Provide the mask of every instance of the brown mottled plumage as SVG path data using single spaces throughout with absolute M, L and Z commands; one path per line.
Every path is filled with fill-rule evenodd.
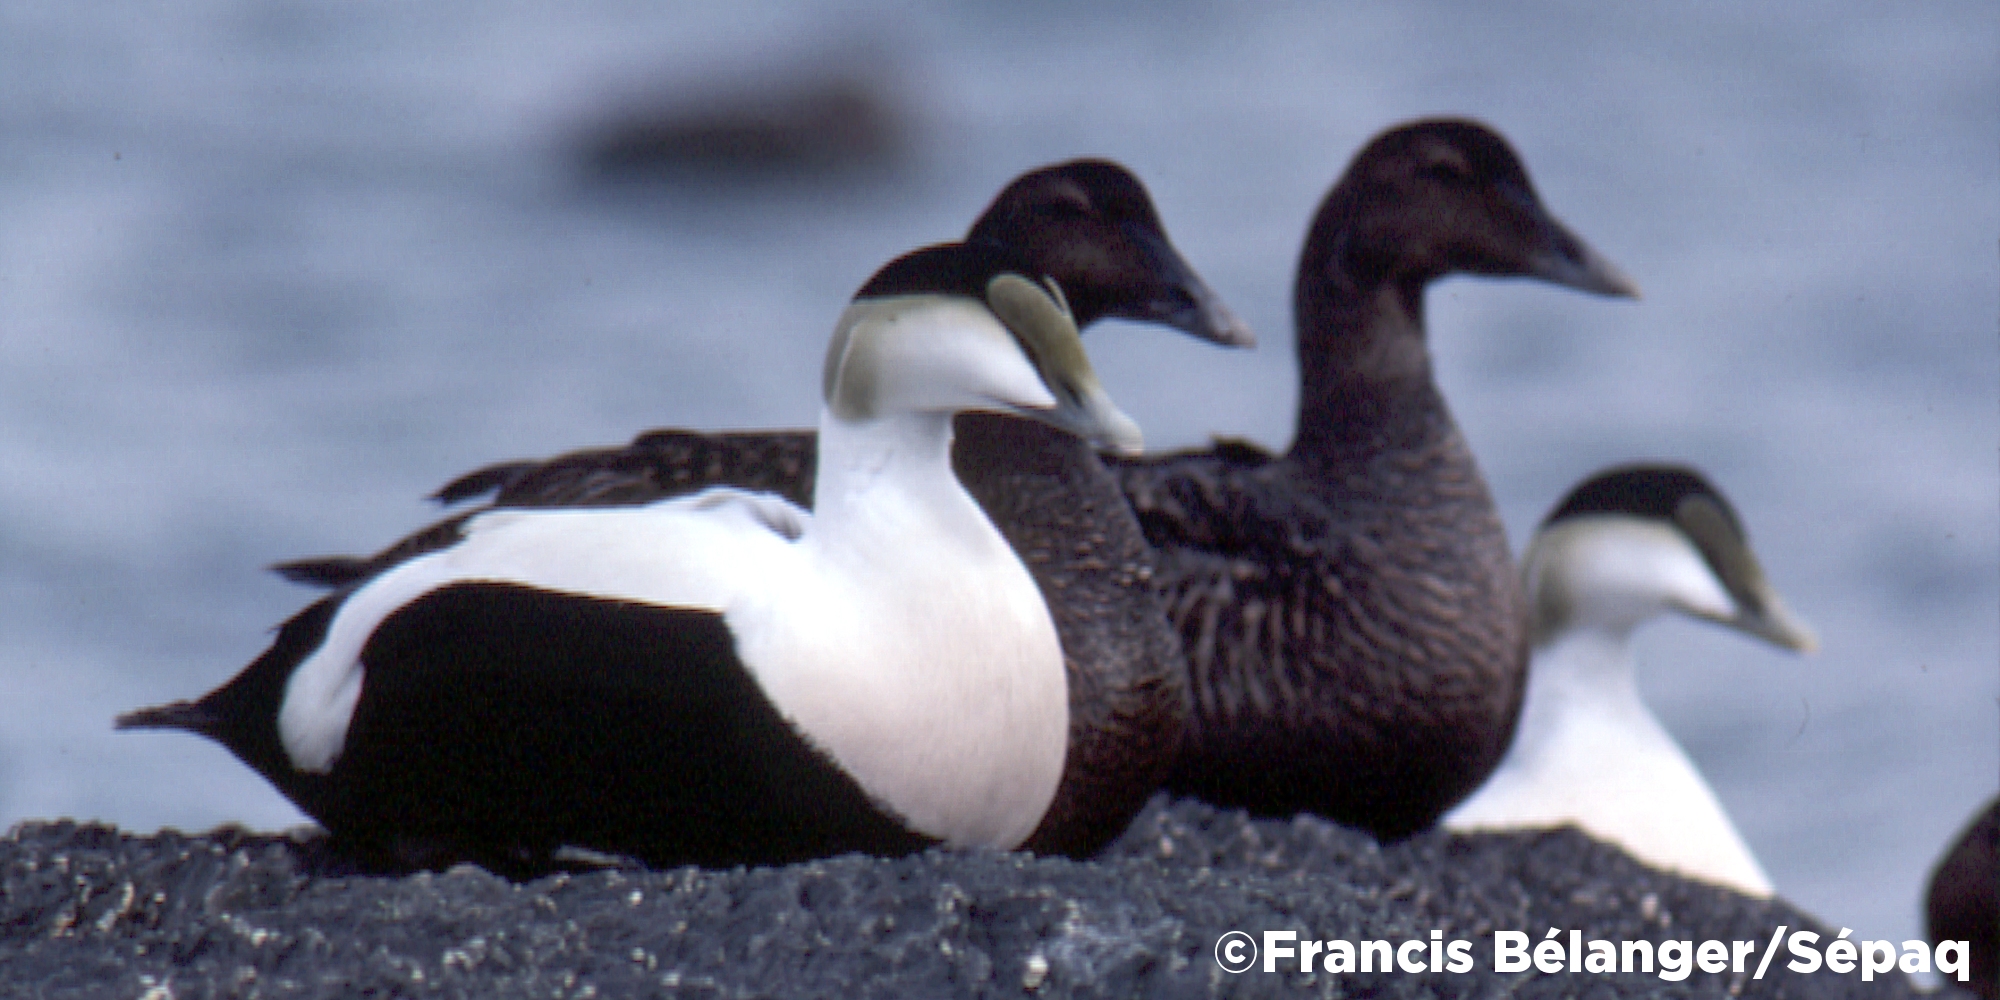
M 1117 835 L 1162 781 L 1175 760 L 1186 715 L 1185 666 L 1151 579 L 1151 551 L 1115 482 L 1086 442 L 1011 416 L 962 414 L 955 420 L 954 466 L 958 477 L 1028 566 L 1050 607 L 1065 655 L 1070 711 L 1070 745 L 1056 799 L 1024 849 L 1086 856 Z M 1023 253 L 1062 286 L 1079 329 L 1104 316 L 1166 324 L 1220 343 L 1247 345 L 1252 338 L 1173 249 L 1141 184 L 1117 165 L 1086 159 L 1031 172 L 1008 186 L 975 226 L 967 239 L 999 242 Z M 493 506 L 582 506 L 644 503 L 718 484 L 777 492 L 803 505 L 809 502 L 815 471 L 815 438 L 811 432 L 707 433 L 662 429 L 642 435 L 625 447 L 578 451 L 552 459 L 492 465 L 455 480 L 436 495 L 447 504 L 491 494 Z M 341 587 L 456 538 L 462 517 L 438 524 L 369 559 L 312 559 L 278 567 L 289 579 Z
M 1234 441 L 1203 450 L 1112 464 L 1159 557 L 1159 580 L 1189 660 L 1194 711 L 1183 756 L 1169 787 L 1268 815 L 1310 810 L 1391 840 L 1421 830 L 1482 781 L 1504 753 L 1518 712 L 1527 653 L 1521 600 L 1504 530 L 1485 483 L 1432 378 L 1421 310 L 1426 284 L 1449 273 L 1530 275 L 1602 294 L 1635 294 L 1631 284 L 1544 211 L 1517 159 L 1501 137 L 1470 121 L 1427 121 L 1387 131 L 1363 150 L 1323 202 L 1304 247 L 1295 292 L 1302 393 L 1295 443 L 1283 457 Z
M 544 461 L 519 461 L 486 466 L 455 479 L 432 496 L 441 503 L 456 504 L 492 494 L 491 507 L 561 507 L 638 505 L 720 484 L 776 493 L 803 507 L 810 504 L 817 441 L 814 432 L 712 433 L 678 430 L 646 431 L 625 447 L 581 450 Z M 446 520 L 407 537 L 370 558 L 327 557 L 286 562 L 273 567 L 289 580 L 310 585 L 338 587 L 362 581 L 403 561 L 458 541 L 460 526 L 483 507 Z

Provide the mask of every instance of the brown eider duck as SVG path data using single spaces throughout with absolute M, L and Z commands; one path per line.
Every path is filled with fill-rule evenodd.
M 1364 147 L 1323 202 L 1306 239 L 1294 292 L 1301 391 L 1295 440 L 1283 456 L 1233 440 L 1202 450 L 1112 464 L 1149 540 L 1160 552 L 1160 581 L 1189 660 L 1193 709 L 1186 746 L 1169 788 L 1268 816 L 1311 811 L 1391 840 L 1425 828 L 1487 776 L 1505 750 L 1520 702 L 1527 653 L 1518 585 L 1502 524 L 1482 476 L 1432 377 L 1423 318 L 1425 288 L 1449 274 L 1522 275 L 1605 295 L 1637 296 L 1634 284 L 1544 210 L 1519 159 L 1499 135 L 1475 122 L 1436 119 L 1390 129 Z

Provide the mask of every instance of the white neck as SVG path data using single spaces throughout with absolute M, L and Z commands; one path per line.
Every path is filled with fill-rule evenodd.
M 951 423 L 947 415 L 931 413 L 901 413 L 859 420 L 841 419 L 823 408 L 819 425 L 817 469 L 813 502 L 815 520 L 845 524 L 858 518 L 865 521 L 873 494 L 885 491 L 903 492 L 947 503 L 954 493 L 964 495 L 950 468 Z
M 1637 686 L 1630 627 L 1571 629 L 1537 645 L 1533 650 L 1521 714 L 1509 756 L 1510 761 L 1527 762 L 1548 750 L 1551 739 L 1580 717 L 1598 719 L 1637 731 L 1650 741 L 1654 736 L 1672 742 L 1643 703 Z
M 815 542 L 824 546 L 828 557 L 842 562 L 848 554 L 879 563 L 883 551 L 905 552 L 914 544 L 953 546 L 950 551 L 931 551 L 923 557 L 926 562 L 962 559 L 1019 563 L 1005 541 L 955 475 L 951 465 L 952 423 L 950 414 L 933 412 L 901 413 L 851 422 L 823 412 L 820 426 L 813 512 Z

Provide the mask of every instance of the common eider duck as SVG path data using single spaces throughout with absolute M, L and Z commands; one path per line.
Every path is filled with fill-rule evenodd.
M 841 317 L 826 355 L 812 511 L 777 496 L 724 486 L 644 506 L 489 510 L 458 523 L 455 539 L 323 598 L 286 623 L 269 651 L 205 698 L 128 713 L 117 726 L 187 730 L 219 741 L 320 822 L 355 856 L 391 867 L 475 860 L 503 869 L 540 870 L 566 846 L 638 858 L 654 865 L 776 863 L 852 851 L 897 854 L 932 844 L 1016 848 L 1042 821 L 1064 769 L 1068 724 L 1062 653 L 1048 609 L 1026 568 L 951 472 L 952 414 L 967 409 L 999 409 L 1047 421 L 1122 451 L 1139 449 L 1138 429 L 1098 388 L 1059 289 L 1011 255 L 986 245 L 950 244 L 905 255 L 870 278 Z
M 1024 845 L 1035 852 L 1087 856 L 1118 835 L 1161 783 L 1179 748 L 1186 711 L 1185 667 L 1178 637 L 1166 623 L 1164 606 L 1151 584 L 1152 555 L 1116 483 L 1086 443 L 1040 423 L 997 414 L 968 413 L 957 418 L 953 462 L 959 477 L 1028 566 L 1052 608 L 1063 647 L 1070 694 L 1071 746 L 1062 786 L 1041 828 Z M 967 242 L 1008 248 L 1064 289 L 1079 328 L 1108 317 L 1169 326 L 1215 343 L 1249 347 L 1255 339 L 1174 249 L 1146 190 L 1127 170 L 1108 161 L 1084 159 L 1024 173 L 1003 190 L 971 228 Z M 812 431 L 712 434 L 674 429 L 648 432 L 625 447 L 585 450 L 550 459 L 494 465 L 462 476 L 436 494 L 446 504 L 488 497 L 496 508 L 644 503 L 719 483 L 780 493 L 800 504 L 809 504 L 815 477 Z M 448 521 L 367 560 L 326 559 L 287 564 L 280 571 L 300 581 L 342 586 L 456 536 L 456 521 Z
M 1663 613 L 1676 612 L 1719 623 L 1796 652 L 1816 648 L 1812 631 L 1789 612 L 1767 580 L 1735 511 L 1720 493 L 1695 470 L 1677 466 L 1638 465 L 1604 470 L 1574 488 L 1545 520 L 1525 551 L 1522 569 L 1533 652 L 1520 719 L 1506 756 L 1482 787 L 1445 815 L 1441 825 L 1457 831 L 1575 825 L 1594 836 L 1616 843 L 1640 860 L 1759 897 L 1771 896 L 1772 884 L 1696 767 L 1644 703 L 1638 690 L 1631 639 L 1635 629 Z
M 1481 474 L 1433 379 L 1423 317 L 1425 288 L 1450 274 L 1521 275 L 1604 295 L 1637 296 L 1633 283 L 1544 210 L 1516 153 L 1493 130 L 1469 121 L 1429 120 L 1390 129 L 1366 145 L 1325 198 L 1305 240 L 1293 296 L 1301 386 L 1295 438 L 1283 456 L 1243 441 L 1112 465 L 1160 559 L 1158 578 L 1190 662 L 1193 711 L 1183 755 L 1168 787 L 1219 805 L 1277 817 L 1307 810 L 1391 840 L 1423 829 L 1482 780 L 1503 753 L 1518 708 L 1525 657 L 1518 586 L 1501 520 Z

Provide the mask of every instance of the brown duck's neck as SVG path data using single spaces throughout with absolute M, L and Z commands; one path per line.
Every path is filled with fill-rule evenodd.
M 1363 291 L 1333 280 L 1301 285 L 1296 300 L 1301 385 L 1299 415 L 1292 452 L 1295 457 L 1333 457 L 1422 446 L 1451 431 L 1452 422 L 1433 380 L 1423 324 L 1423 282 L 1383 282 Z

